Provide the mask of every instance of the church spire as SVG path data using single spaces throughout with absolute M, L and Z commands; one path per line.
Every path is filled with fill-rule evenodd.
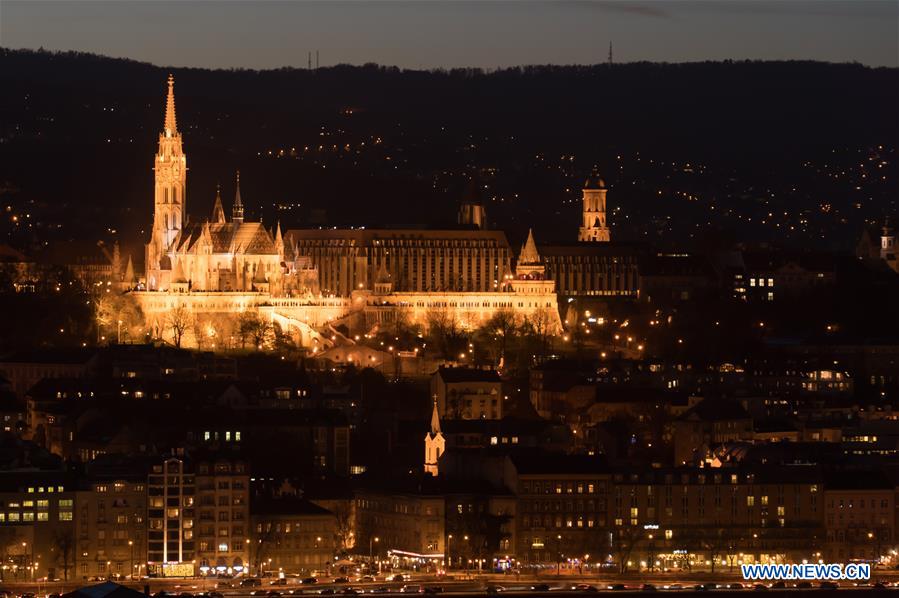
M 175 110 L 175 103 L 173 85 L 174 87 L 174 79 L 172 74 L 169 74 L 167 84 L 168 82 L 168 90 L 166 108 L 164 127 L 165 135 L 167 137 L 171 137 L 177 134 L 177 128 Z
M 220 185 L 217 184 L 216 191 L 216 195 L 212 214 L 211 223 L 225 223 L 226 221 L 222 204 L 220 193 Z
M 533 230 L 529 228 L 528 238 L 523 246 L 518 258 L 518 264 L 524 264 L 531 265 L 540 263 L 540 258 L 533 235 Z
M 431 434 L 435 436 L 441 433 L 440 422 L 438 409 L 438 405 L 436 397 L 433 402 L 433 406 L 431 418 L 430 429 Z
M 240 174 L 238 169 L 236 177 L 236 189 L 235 198 L 232 210 L 232 221 L 238 224 L 243 223 L 244 215 L 244 209 L 241 198 L 240 191 Z

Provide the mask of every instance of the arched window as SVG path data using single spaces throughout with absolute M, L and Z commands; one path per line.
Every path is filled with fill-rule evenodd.
M 169 215 L 166 213 L 164 217 L 165 225 L 165 229 L 169 229 Z
M 164 203 L 168 203 L 169 194 L 168 193 L 168 188 L 164 188 Z
M 172 199 L 173 203 L 177 203 L 178 201 L 178 191 L 177 187 L 172 186 Z

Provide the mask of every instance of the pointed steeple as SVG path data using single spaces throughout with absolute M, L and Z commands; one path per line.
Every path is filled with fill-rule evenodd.
M 376 275 L 376 283 L 390 283 L 390 276 L 386 268 L 385 261 L 381 261 L 378 271 Z
M 283 240 L 282 230 L 280 225 L 280 221 L 278 221 L 276 227 L 275 238 L 274 240 L 276 249 L 283 254 L 284 243 Z
M 537 249 L 533 234 L 533 230 L 529 229 L 528 238 L 523 246 L 518 258 L 518 264 L 540 264 L 540 256 Z
M 436 398 L 434 398 L 430 426 L 430 431 L 432 436 L 436 436 L 441 433 L 440 422 L 438 408 L 438 404 Z
M 132 261 L 130 254 L 129 253 L 128 259 L 123 278 L 123 283 L 131 283 L 135 282 L 135 278 L 134 269 Z
M 169 74 L 167 83 L 168 85 L 168 90 L 166 108 L 164 127 L 165 135 L 167 137 L 171 137 L 177 134 L 177 129 L 175 109 L 175 103 L 173 85 L 174 87 L 174 79 L 172 74 Z
M 226 221 L 222 204 L 220 193 L 220 185 L 217 184 L 216 192 L 216 196 L 212 213 L 211 223 L 225 223 Z
M 244 209 L 241 198 L 240 191 L 240 174 L 238 169 L 236 176 L 236 189 L 235 198 L 232 210 L 232 221 L 238 224 L 243 223 L 244 215 Z

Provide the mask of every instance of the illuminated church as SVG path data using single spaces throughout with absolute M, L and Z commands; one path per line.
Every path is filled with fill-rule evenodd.
M 226 218 L 219 192 L 210 219 L 191 223 L 186 211 L 186 186 L 187 164 L 176 120 L 173 77 L 169 75 L 164 127 L 160 135 L 155 164 L 154 212 L 151 238 L 146 247 L 146 285 L 149 290 L 165 290 L 173 292 L 204 291 L 243 291 L 280 292 L 284 246 L 279 226 L 274 233 L 264 228 L 261 222 L 246 222 L 240 192 L 239 172 L 237 176 L 237 186 L 230 219 Z

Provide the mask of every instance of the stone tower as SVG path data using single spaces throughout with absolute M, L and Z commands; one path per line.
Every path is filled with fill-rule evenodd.
M 470 181 L 462 198 L 459 209 L 458 218 L 458 224 L 473 226 L 480 230 L 486 230 L 487 226 L 486 213 L 482 191 L 482 186 L 475 176 Z
M 582 192 L 583 210 L 583 216 L 578 238 L 579 242 L 610 242 L 610 231 L 607 225 L 606 216 L 606 197 L 607 191 L 604 181 L 598 174 L 598 170 L 594 167 L 592 172 L 585 182 Z
M 154 164 L 155 177 L 154 196 L 154 212 L 151 239 L 147 246 L 146 267 L 149 276 L 151 271 L 160 269 L 162 259 L 183 226 L 184 222 L 186 199 L 186 158 L 182 148 L 182 138 L 176 123 L 173 76 L 169 74 L 164 126 L 159 136 L 158 149 Z

